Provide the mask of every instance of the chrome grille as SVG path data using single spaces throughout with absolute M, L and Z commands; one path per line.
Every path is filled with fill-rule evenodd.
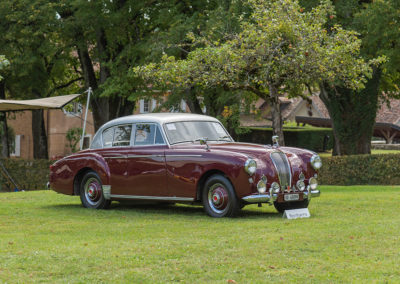
M 285 154 L 281 152 L 274 152 L 271 154 L 271 158 L 276 168 L 278 175 L 281 187 L 282 188 L 286 189 L 288 186 L 291 187 L 291 173 L 289 164 L 287 158 Z

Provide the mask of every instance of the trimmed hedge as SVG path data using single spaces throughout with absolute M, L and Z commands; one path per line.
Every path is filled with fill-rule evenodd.
M 4 166 L 18 186 L 18 190 L 39 190 L 46 189 L 46 185 L 48 181 L 49 171 L 49 166 L 55 161 L 43 160 L 34 160 L 12 159 L 0 159 Z M 1 191 L 15 191 L 15 186 L 7 179 L 2 172 L 0 179 Z
M 323 185 L 400 185 L 400 154 L 376 154 L 374 155 L 338 156 L 332 157 L 322 157 L 323 165 L 319 173 L 319 183 Z M 55 161 L 41 160 L 3 159 L 1 161 L 7 170 L 18 185 L 20 190 L 39 190 L 46 189 L 46 183 L 48 182 L 49 166 Z M 0 191 L 13 191 L 16 187 L 7 180 L 3 174 L 0 177 Z
M 346 156 L 322 157 L 323 165 L 319 172 L 319 183 L 323 185 L 400 185 L 400 154 L 377 154 L 375 155 L 362 155 Z
M 306 129 L 296 128 L 291 129 L 289 128 L 284 128 L 284 133 L 285 145 L 287 146 L 303 148 L 315 151 L 316 152 L 322 152 L 323 150 L 329 150 L 333 149 L 334 143 L 334 139 L 333 134 L 331 129 L 325 128 Z M 273 133 L 271 128 L 247 128 L 250 130 L 248 132 L 240 135 L 238 140 L 242 142 L 247 142 L 261 144 L 272 144 L 272 139 Z M 324 140 L 326 136 L 329 136 L 329 140 L 326 141 L 325 149 L 324 149 Z

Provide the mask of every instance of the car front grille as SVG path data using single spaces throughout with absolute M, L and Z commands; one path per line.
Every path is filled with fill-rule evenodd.
M 271 158 L 274 164 L 277 171 L 280 183 L 282 189 L 287 189 L 288 186 L 291 187 L 291 173 L 289 164 L 287 158 L 285 154 L 281 152 L 274 152 L 271 154 Z

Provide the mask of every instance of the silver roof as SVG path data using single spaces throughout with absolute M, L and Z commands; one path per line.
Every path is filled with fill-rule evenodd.
M 136 123 L 145 122 L 150 122 L 162 124 L 170 122 L 185 121 L 219 121 L 215 118 L 210 116 L 196 114 L 182 113 L 149 113 L 143 114 L 133 115 L 122 117 L 112 120 L 104 124 L 100 129 L 104 129 L 116 125 Z
M 132 115 L 118 118 L 110 121 L 101 126 L 95 135 L 92 142 L 90 149 L 102 148 L 101 133 L 106 129 L 113 126 L 120 125 L 138 123 L 157 123 L 161 125 L 165 123 L 183 121 L 211 121 L 220 122 L 215 118 L 210 116 L 194 114 L 184 113 L 149 113 L 145 114 Z M 163 129 L 160 130 L 163 132 Z

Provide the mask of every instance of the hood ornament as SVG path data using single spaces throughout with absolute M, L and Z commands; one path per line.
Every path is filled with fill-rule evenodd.
M 206 145 L 206 150 L 208 151 L 210 148 L 207 142 L 208 138 L 200 138 L 199 141 L 200 145 Z
M 275 147 L 279 147 L 279 136 L 275 135 L 273 137 L 272 135 L 272 140 L 274 148 Z

